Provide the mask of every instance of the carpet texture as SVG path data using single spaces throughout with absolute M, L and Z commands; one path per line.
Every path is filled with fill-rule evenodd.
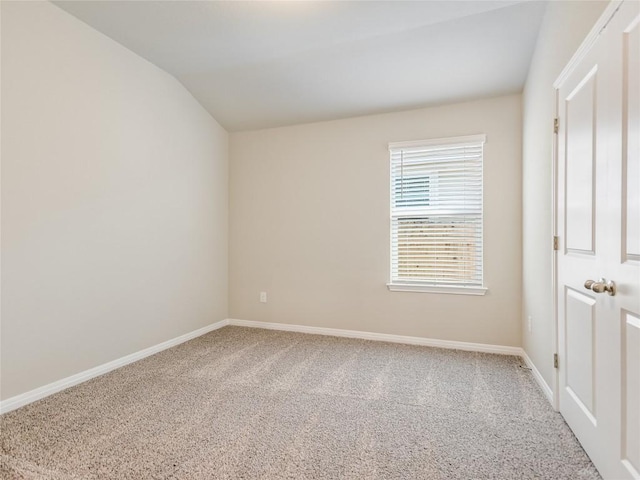
M 399 479 L 598 479 L 598 473 L 559 414 L 553 411 L 518 358 L 506 356 L 228 326 L 0 417 L 0 477 L 10 479 Z

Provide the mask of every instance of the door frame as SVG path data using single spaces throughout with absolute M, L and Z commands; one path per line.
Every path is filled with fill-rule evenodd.
M 591 49 L 598 39 L 601 33 L 608 24 L 625 0 L 611 0 L 603 12 L 567 64 L 553 83 L 554 107 L 554 118 L 549 122 L 552 127 L 552 203 L 552 234 L 554 238 L 549 240 L 553 243 L 555 236 L 559 238 L 558 249 L 552 248 L 552 277 L 551 281 L 552 289 L 553 332 L 552 337 L 552 349 L 555 354 L 559 354 L 559 327 L 557 287 L 558 283 L 558 254 L 564 244 L 564 239 L 560 235 L 557 222 L 558 214 L 558 170 L 561 159 L 558 158 L 558 135 L 555 131 L 555 122 L 559 117 L 560 110 L 559 91 L 560 87 Z M 555 411 L 560 411 L 560 382 L 559 368 L 563 367 L 560 363 L 560 367 L 553 369 L 552 384 L 550 386 L 553 393 L 552 405 Z

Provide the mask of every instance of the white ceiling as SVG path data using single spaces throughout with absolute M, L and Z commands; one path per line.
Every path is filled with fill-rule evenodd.
M 174 75 L 228 131 L 246 130 L 400 110 L 522 91 L 546 2 L 536 1 L 309 1 L 305 2 L 249 1 L 54 1 L 58 6 Z

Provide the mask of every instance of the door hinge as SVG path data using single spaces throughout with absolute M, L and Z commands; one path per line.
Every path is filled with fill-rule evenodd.
M 557 369 L 558 369 L 559 366 L 558 355 L 557 353 L 554 353 L 553 358 L 554 368 Z
M 559 236 L 555 235 L 553 237 L 553 250 L 555 251 L 559 250 Z
M 560 119 L 556 118 L 554 120 L 554 130 L 553 128 L 554 134 L 558 134 L 559 130 L 559 120 Z

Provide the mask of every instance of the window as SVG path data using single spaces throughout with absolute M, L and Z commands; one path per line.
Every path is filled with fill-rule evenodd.
M 487 291 L 483 286 L 483 223 L 482 219 L 483 189 L 483 155 L 484 135 L 390 144 L 391 178 L 391 280 L 388 286 L 390 290 L 450 293 L 483 294 Z

